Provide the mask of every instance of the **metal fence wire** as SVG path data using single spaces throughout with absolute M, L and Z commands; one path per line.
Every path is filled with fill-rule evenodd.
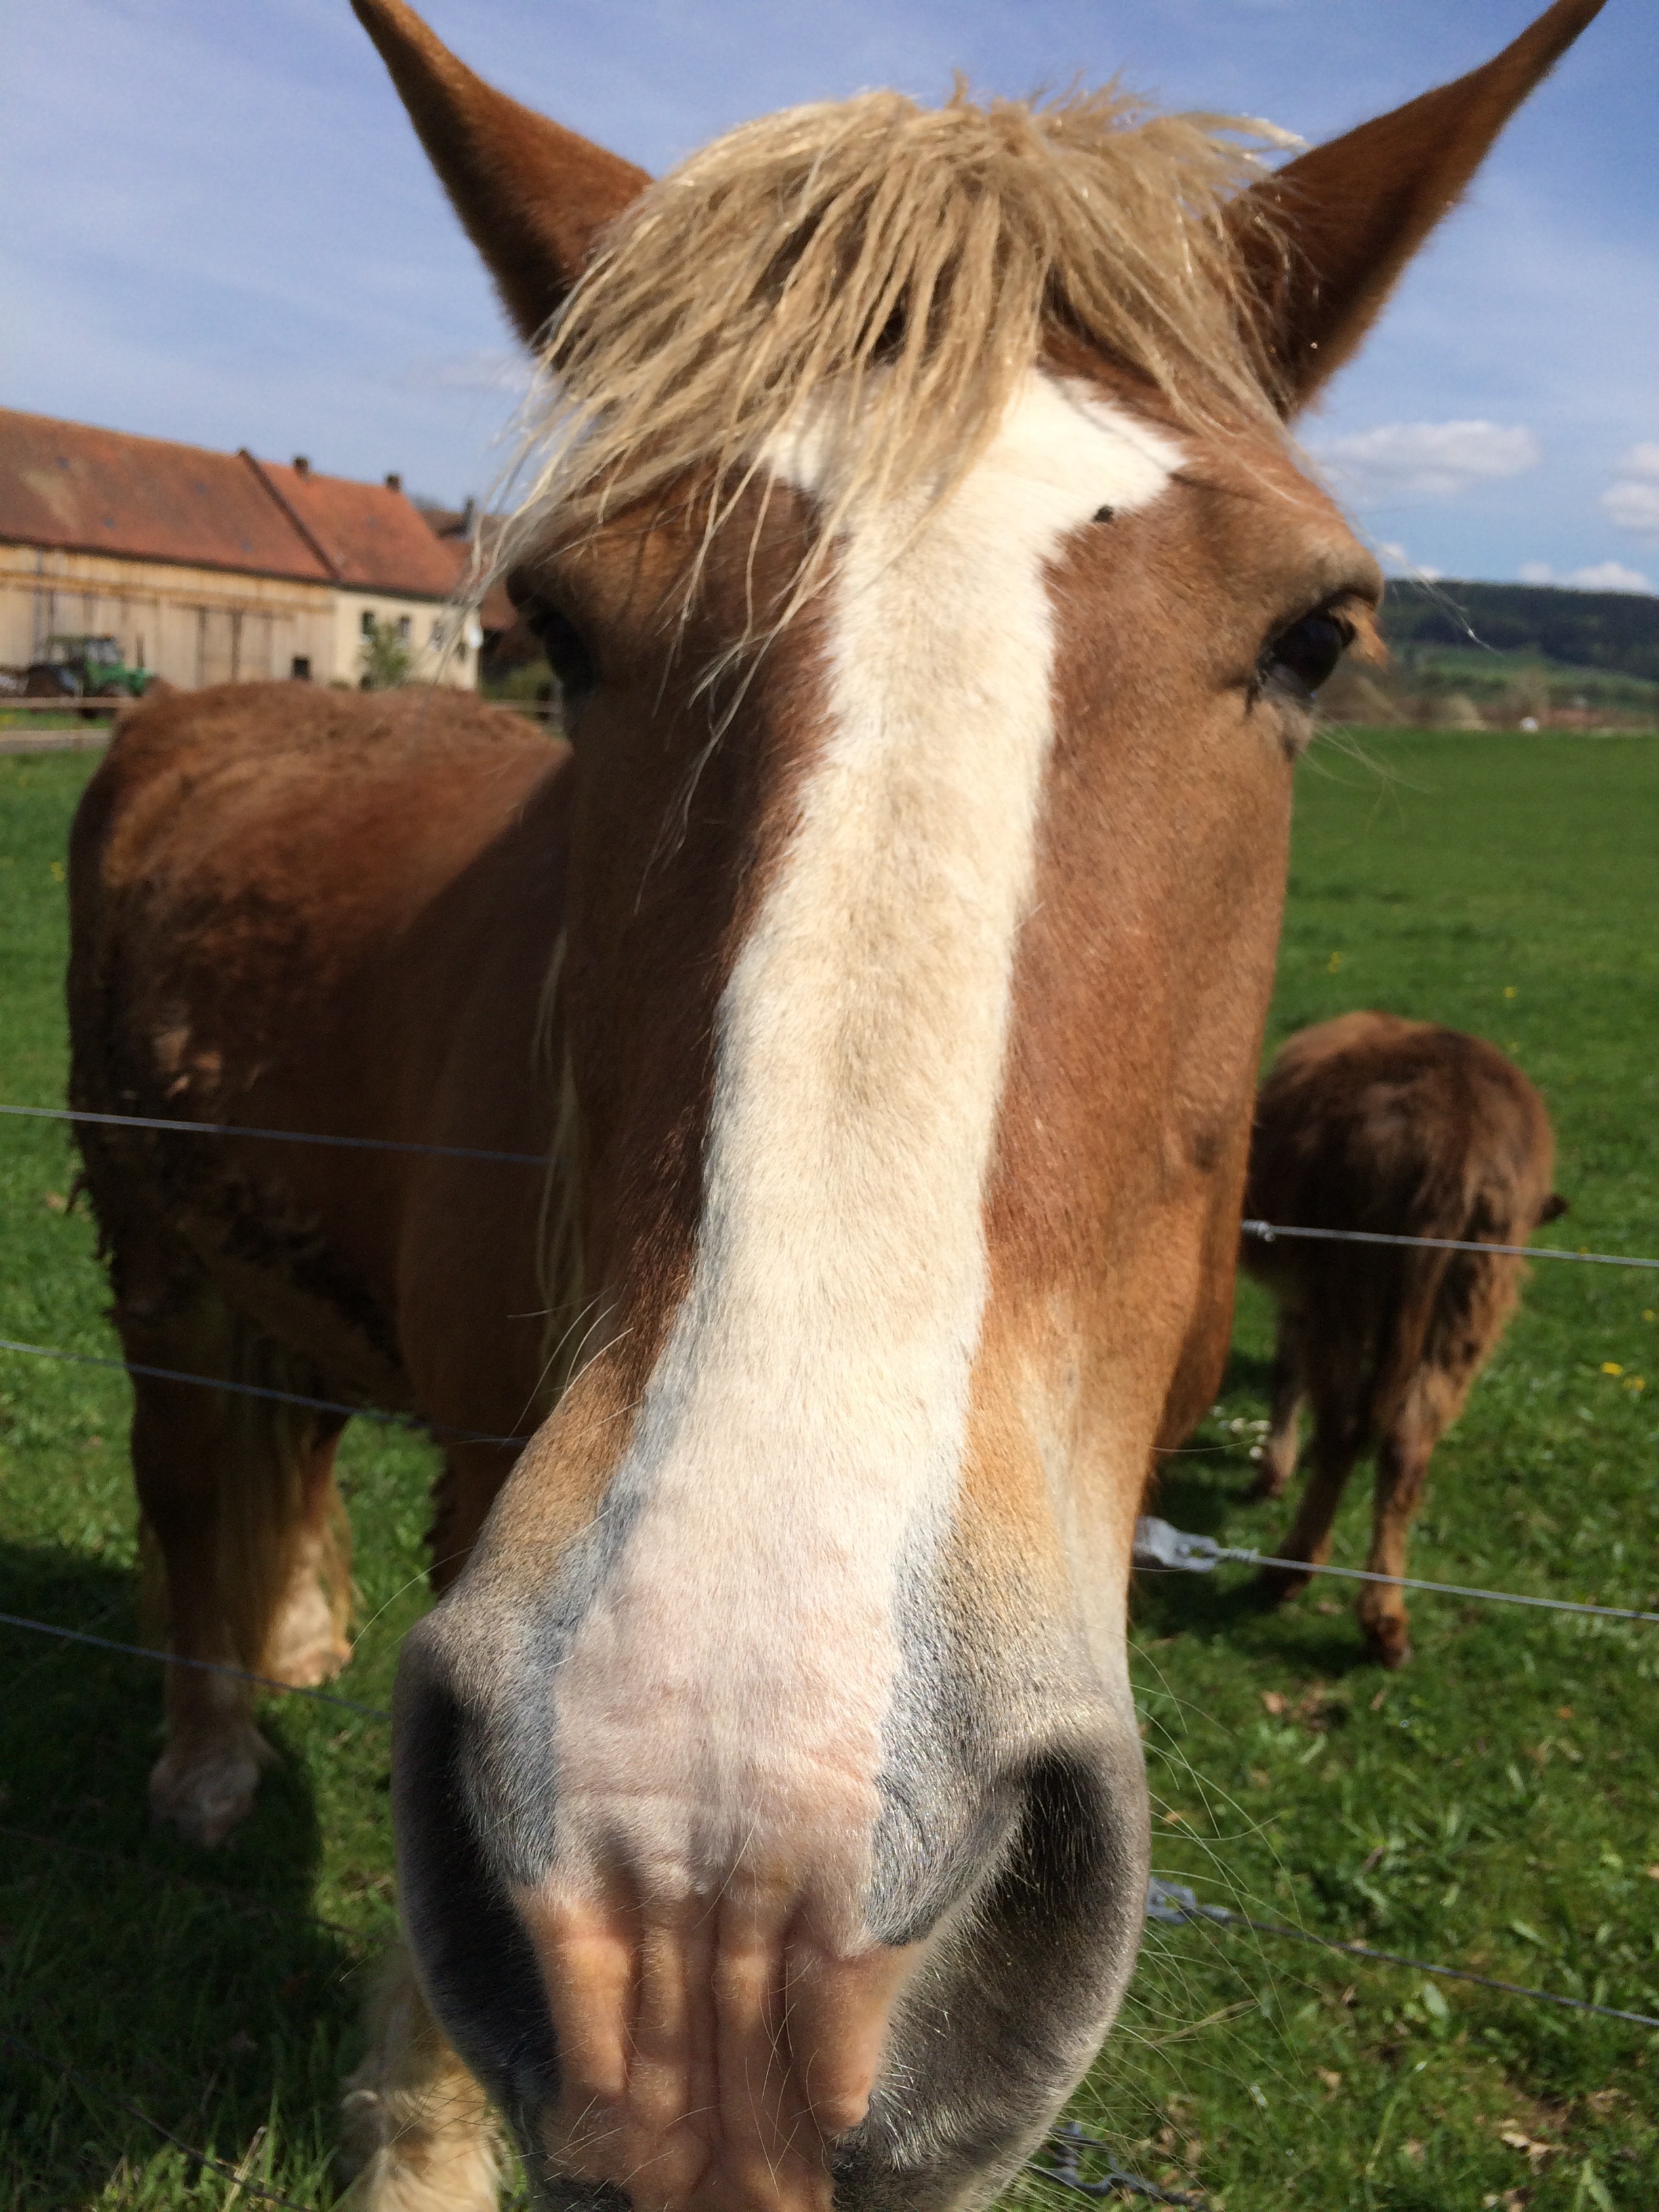
M 1468 1586 L 1275 1557 L 1180 1529 L 1151 1516 L 1136 1523 L 1133 1565 L 1140 1572 L 1208 1572 L 1222 1563 L 1322 1573 L 1426 1593 L 1615 1620 L 1659 1626 L 1659 1613 Z M 1200 1902 L 1188 1886 L 1153 1876 L 1147 1886 L 1146 1919 L 1170 1926 L 1206 1924 L 1311 1944 L 1352 1959 L 1468 1984 L 1509 1996 L 1648 2029 L 1659 2029 L 1659 2017 L 1549 1991 L 1253 1917 L 1227 1906 Z M 161 1133 L 247 1139 L 546 1170 L 544 1156 L 489 1149 L 1 1103 L 0 1115 L 66 1123 L 130 1127 Z M 517 1448 L 530 1441 L 433 1423 L 420 1417 L 2 1338 L 1 1351 L 217 1389 L 463 1441 Z M 1107 2145 L 1069 2121 L 1050 2133 L 1048 2160 L 1030 2160 L 1027 2171 L 1073 2193 L 1096 2199 L 1121 2196 L 1170 2206 L 1201 2207 L 1204 2193 L 1172 2190 L 1116 2166 Z M 222 1674 L 277 1694 L 307 1697 L 379 1723 L 390 1722 L 386 1711 L 318 1687 L 289 1684 L 227 1662 L 186 1657 L 4 1612 L 0 1627 L 45 1636 L 131 1658 Z M 1246 1218 L 1242 1233 L 1268 1243 L 1280 1237 L 1433 1249 L 1659 1270 L 1659 1258 L 1280 1224 Z M 197 2169 L 221 2175 L 243 2194 L 289 2212 L 312 2211 L 248 2176 L 260 2136 L 238 2167 L 191 2148 L 136 2105 L 9 2030 L 0 2028 L 0 2040 L 88 2094 L 95 2093 L 180 2151 Z M 22 1840 L 48 1842 L 23 1831 L 0 1829 Z

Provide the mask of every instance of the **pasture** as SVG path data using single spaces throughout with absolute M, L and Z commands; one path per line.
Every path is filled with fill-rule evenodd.
M 297 1697 L 263 1709 L 281 1760 L 234 1844 L 206 1860 L 147 1827 L 143 1786 L 159 1739 L 159 1670 L 141 1662 L 0 1630 L 0 2208 L 252 2206 L 254 2185 L 300 2204 L 325 2204 L 338 2075 L 355 2057 L 365 1966 L 392 1923 L 386 1732 L 376 1722 Z M 1393 1677 L 1364 1663 L 1347 1584 L 1322 1583 L 1279 1615 L 1259 1611 L 1241 1570 L 1139 1586 L 1133 1656 L 1152 1777 L 1157 1871 L 1254 1916 L 1630 2009 L 1659 2014 L 1659 1840 L 1651 1774 L 1659 1631 L 1417 1596 L 1414 1667 Z M 1376 733 L 1323 741 L 1301 771 L 1291 894 L 1269 1042 L 1348 1006 L 1374 1004 L 1482 1032 L 1521 1061 L 1549 1102 L 1571 1212 L 1543 1242 L 1659 1255 L 1659 969 L 1653 854 L 1659 807 L 1659 740 Z M 1659 2196 L 1659 2035 L 1273 1937 L 1187 1926 L 1152 1929 L 1122 2022 L 1073 2112 L 1127 2167 L 1227 2212 L 1275 2207 L 1645 2208 Z M 1411 1559 L 1419 1575 L 1513 1590 L 1659 1606 L 1659 1277 L 1541 1263 L 1510 1334 L 1437 1457 Z M 127 1640 L 139 1633 L 120 1376 L 0 1352 L 0 1608 Z M 64 1088 L 64 836 L 88 761 L 0 758 L 0 1100 L 57 1103 Z M 69 1204 L 72 1156 L 61 1127 L 0 1123 L 0 1337 L 112 1356 L 89 1222 Z M 340 1462 L 356 1531 L 361 1643 L 342 1694 L 384 1705 L 400 1634 L 419 1610 L 429 1453 L 418 1441 L 356 1423 Z M 1287 1508 L 1246 1504 L 1271 1333 L 1266 1301 L 1245 1288 L 1222 1401 L 1190 1451 L 1167 1464 L 1158 1509 L 1178 1526 L 1270 1549 Z M 1357 1477 L 1339 1524 L 1338 1559 L 1360 1558 L 1369 1500 Z M 197 2166 L 165 2136 L 221 2160 L 245 2185 Z M 1030 2181 L 1019 2202 L 1066 2201 Z

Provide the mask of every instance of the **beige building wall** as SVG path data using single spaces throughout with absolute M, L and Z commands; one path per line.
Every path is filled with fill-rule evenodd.
M 49 636 L 58 633 L 114 635 L 128 662 L 144 665 L 184 689 L 226 681 L 291 677 L 296 662 L 307 663 L 311 680 L 326 682 L 337 675 L 334 592 L 330 585 L 240 575 L 188 566 L 0 544 L 0 665 L 21 667 L 40 654 Z M 339 674 L 355 684 L 355 662 Z
M 0 666 L 22 667 L 39 656 L 53 634 L 114 635 L 129 664 L 146 665 L 180 688 L 306 674 L 314 682 L 357 687 L 365 618 L 407 623 L 415 680 L 476 689 L 481 634 L 475 616 L 459 617 L 447 603 L 341 589 L 332 585 L 242 575 L 177 564 L 0 544 Z
M 414 658 L 410 674 L 415 681 L 475 690 L 482 634 L 475 614 L 459 615 L 450 603 L 399 598 L 384 593 L 337 589 L 335 593 L 334 668 L 354 684 L 362 672 L 361 655 L 368 620 L 409 625 L 404 634 Z

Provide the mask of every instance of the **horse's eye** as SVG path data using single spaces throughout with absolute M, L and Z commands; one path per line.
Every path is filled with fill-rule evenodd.
M 521 608 L 524 620 L 542 647 L 547 660 L 567 700 L 574 700 L 596 685 L 599 672 L 593 655 L 578 628 L 561 610 L 539 599 L 531 600 Z
M 1257 665 L 1257 690 L 1273 688 L 1288 693 L 1301 704 L 1310 702 L 1354 636 L 1352 623 L 1329 610 L 1319 610 L 1303 617 L 1270 641 L 1263 650 Z

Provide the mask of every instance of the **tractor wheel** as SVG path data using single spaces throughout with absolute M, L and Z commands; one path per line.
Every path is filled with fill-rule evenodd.
M 25 696 L 33 698 L 62 697 L 73 695 L 73 684 L 63 671 L 49 662 L 31 665 L 26 672 L 24 687 Z
M 125 685 L 116 682 L 111 682 L 97 687 L 94 695 L 97 699 L 125 700 L 131 696 Z

